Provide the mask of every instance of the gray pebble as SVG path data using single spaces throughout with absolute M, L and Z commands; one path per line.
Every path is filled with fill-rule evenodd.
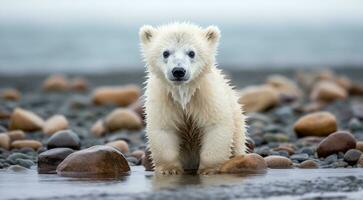
M 300 153 L 302 154 L 294 154 L 290 156 L 290 159 L 295 160 L 299 162 L 302 162 L 308 159 L 309 159 L 309 155 L 305 153 Z

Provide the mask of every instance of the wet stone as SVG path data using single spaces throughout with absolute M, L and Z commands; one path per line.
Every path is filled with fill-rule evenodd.
M 301 163 L 300 163 L 298 167 L 304 169 L 310 169 L 319 168 L 319 167 L 318 163 L 313 160 L 307 160 L 305 161 Z
M 309 155 L 304 153 L 300 154 L 295 154 L 291 156 L 290 155 L 290 159 L 295 160 L 299 162 L 302 162 L 308 159 L 309 159 Z
M 59 164 L 69 155 L 74 152 L 74 150 L 69 148 L 56 148 L 49 150 L 39 154 L 38 159 L 38 173 L 41 174 L 49 174 L 56 173 L 56 169 Z
M 330 135 L 320 142 L 317 149 L 317 153 L 319 157 L 326 157 L 332 154 L 335 154 L 341 152 L 345 153 L 346 152 L 350 149 L 354 149 L 356 146 L 356 140 L 353 135 L 348 132 L 343 131 L 339 131 Z
M 101 145 L 97 145 L 99 146 L 95 146 L 75 152 L 71 154 L 57 166 L 57 174 L 62 176 L 73 177 L 96 178 L 111 178 L 120 176 L 125 175 L 130 172 L 130 168 L 128 163 L 122 153 L 113 147 Z
M 351 149 L 347 151 L 344 156 L 344 161 L 351 165 L 355 165 L 358 161 L 362 154 L 363 153 L 359 150 L 355 149 Z

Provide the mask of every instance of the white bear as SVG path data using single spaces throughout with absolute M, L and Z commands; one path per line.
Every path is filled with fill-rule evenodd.
M 154 28 L 148 25 L 141 27 L 139 34 L 143 56 L 147 67 L 147 76 L 145 96 L 146 130 L 147 136 L 155 171 L 158 173 L 170 175 L 177 174 L 192 170 L 196 171 L 200 174 L 210 174 L 217 173 L 220 166 L 231 157 L 246 153 L 245 119 L 241 106 L 238 102 L 237 94 L 230 85 L 228 81 L 217 68 L 215 62 L 215 57 L 220 36 L 220 30 L 214 26 L 210 26 L 204 29 L 198 26 L 187 23 L 174 23 Z

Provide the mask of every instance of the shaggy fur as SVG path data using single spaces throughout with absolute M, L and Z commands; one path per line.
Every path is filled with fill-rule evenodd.
M 198 26 L 186 23 L 175 23 L 154 28 L 150 26 L 143 26 L 139 32 L 144 59 L 147 67 L 147 77 L 145 97 L 146 123 L 146 128 L 152 159 L 157 173 L 168 174 L 177 174 L 187 170 L 198 170 L 198 173 L 207 174 L 217 172 L 221 164 L 233 156 L 246 153 L 245 138 L 245 118 L 237 101 L 237 95 L 215 64 L 215 59 L 220 33 L 217 27 L 211 26 L 204 29 Z M 180 57 L 187 64 L 186 68 L 190 76 L 189 80 L 181 84 L 176 84 L 168 79 L 169 61 L 165 61 L 162 55 L 165 48 L 177 53 L 191 49 L 195 51 L 195 58 L 191 59 L 182 55 Z

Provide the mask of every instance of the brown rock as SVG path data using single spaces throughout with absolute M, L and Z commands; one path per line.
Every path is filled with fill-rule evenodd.
M 363 141 L 358 141 L 356 144 L 356 149 L 357 149 L 363 152 Z
M 91 131 L 91 133 L 95 136 L 100 137 L 106 133 L 106 128 L 105 128 L 103 120 L 99 120 L 92 126 Z
M 130 110 L 122 108 L 117 108 L 106 117 L 104 124 L 107 130 L 112 132 L 118 130 L 122 129 L 133 130 L 138 130 L 142 128 L 143 126 L 142 122 L 139 116 L 134 112 Z
M 71 86 L 70 86 L 72 90 L 82 92 L 87 90 L 88 88 L 88 84 L 87 80 L 86 80 L 82 78 L 76 78 L 71 81 Z
M 282 156 L 278 156 L 272 155 L 273 156 L 268 156 L 264 158 L 266 162 L 268 167 L 272 169 L 283 169 L 290 168 L 294 165 L 293 164 L 291 160 L 287 158 Z
M 344 161 L 351 165 L 355 165 L 358 161 L 360 158 L 362 154 L 363 153 L 359 150 L 355 149 L 351 149 L 347 151 L 344 156 Z
M 3 149 L 9 150 L 10 146 L 10 138 L 7 134 L 3 133 L 0 133 L 0 148 L 5 148 Z
M 346 90 L 340 86 L 335 83 L 331 81 L 321 81 L 316 84 L 311 94 L 310 99 L 314 101 L 331 102 L 337 100 L 342 100 L 346 99 L 348 95 Z
M 43 82 L 43 90 L 48 91 L 65 91 L 69 90 L 69 83 L 67 79 L 62 75 L 52 75 Z
M 16 108 L 11 115 L 10 120 L 10 124 L 9 126 L 11 130 L 17 130 L 17 129 L 25 131 L 34 131 L 41 130 L 44 124 L 44 120 L 34 113 L 30 111 L 25 110 L 20 108 Z
M 312 136 L 320 136 L 320 137 L 329 135 L 337 130 L 337 122 L 335 116 L 328 112 L 314 112 L 316 113 L 308 114 L 300 118 L 294 125 L 294 129 L 297 134 L 299 137 Z
M 43 132 L 48 135 L 51 135 L 61 130 L 63 130 L 68 129 L 69 125 L 69 124 L 65 116 L 61 115 L 55 115 L 45 121 L 43 128 Z
M 7 100 L 9 100 L 16 101 L 20 99 L 21 95 L 19 91 L 15 89 L 6 89 L 2 91 L 0 95 L 3 98 Z
M 351 87 L 349 91 L 349 94 L 354 95 L 363 95 L 363 84 L 357 83 L 352 83 Z
M 144 155 L 145 157 L 145 152 L 141 150 L 135 150 L 137 151 L 133 151 L 130 155 L 138 159 L 142 159 L 143 157 Z
M 127 142 L 123 140 L 119 140 L 111 142 L 110 142 L 105 145 L 110 146 L 111 146 L 119 150 L 123 153 L 128 153 L 129 151 L 129 147 Z
M 115 104 L 121 106 L 127 106 L 131 104 L 136 101 L 140 96 L 141 92 L 139 87 L 134 85 L 128 85 L 130 86 L 120 87 L 115 86 L 113 87 L 102 87 L 98 88 L 93 92 L 92 99 L 93 102 L 98 105 L 111 104 Z
M 291 80 L 286 77 L 279 75 L 271 75 L 273 76 L 269 76 L 266 82 L 269 85 L 276 89 L 280 96 L 288 96 L 295 99 L 301 97 L 302 93 L 295 82 Z
M 356 146 L 356 141 L 354 137 L 351 133 L 343 131 L 339 131 L 330 135 L 320 142 L 318 146 L 317 151 L 318 157 L 326 157 L 332 154 L 336 154 L 340 152 L 344 153 L 348 151 L 350 149 L 354 149 Z
M 26 136 L 24 132 L 20 130 L 15 130 L 13 131 L 7 132 L 7 134 L 10 138 L 11 142 L 18 140 L 22 140 L 26 138 Z
M 153 163 L 150 150 L 146 150 L 145 153 L 145 154 L 142 158 L 142 164 L 144 167 L 146 172 L 147 171 L 154 171 Z
M 43 146 L 41 142 L 34 140 L 17 140 L 11 143 L 11 148 L 15 148 L 18 149 L 26 147 L 33 148 L 31 149 L 37 150 L 41 148 Z
M 363 156 L 362 154 L 359 160 L 358 159 L 357 166 L 359 167 L 363 167 Z
M 288 152 L 289 155 L 293 155 L 295 152 L 294 148 L 293 147 L 289 145 L 284 145 L 282 144 L 277 147 L 273 149 L 275 150 L 273 151 L 284 151 Z
M 61 176 L 76 177 L 87 177 L 92 178 L 96 177 L 101 178 L 117 177 L 121 175 L 124 175 L 130 171 L 130 168 L 127 161 L 121 152 L 112 147 L 108 146 L 101 146 L 97 145 L 71 154 L 57 166 L 57 174 Z
M 69 148 L 56 148 L 54 149 L 48 150 L 38 155 L 38 173 L 41 174 L 55 174 L 57 166 L 69 155 L 75 151 Z
M 317 112 L 323 109 L 327 104 L 328 103 L 322 102 L 311 102 L 303 106 L 302 111 L 306 113 Z
M 270 86 L 265 85 L 261 86 L 251 86 L 246 88 L 241 91 L 239 100 L 238 101 L 243 107 L 245 112 L 260 112 L 265 110 L 278 104 L 279 100 L 279 96 L 277 91 L 273 88 Z
M 222 173 L 239 173 L 247 171 L 261 171 L 266 170 L 267 166 L 267 164 L 263 158 L 259 155 L 254 153 L 250 154 L 249 154 L 237 156 L 227 161 L 221 166 L 220 171 Z
M 312 160 L 308 160 L 304 161 L 298 165 L 299 168 L 306 169 L 310 169 L 319 168 L 318 164 L 314 161 Z

